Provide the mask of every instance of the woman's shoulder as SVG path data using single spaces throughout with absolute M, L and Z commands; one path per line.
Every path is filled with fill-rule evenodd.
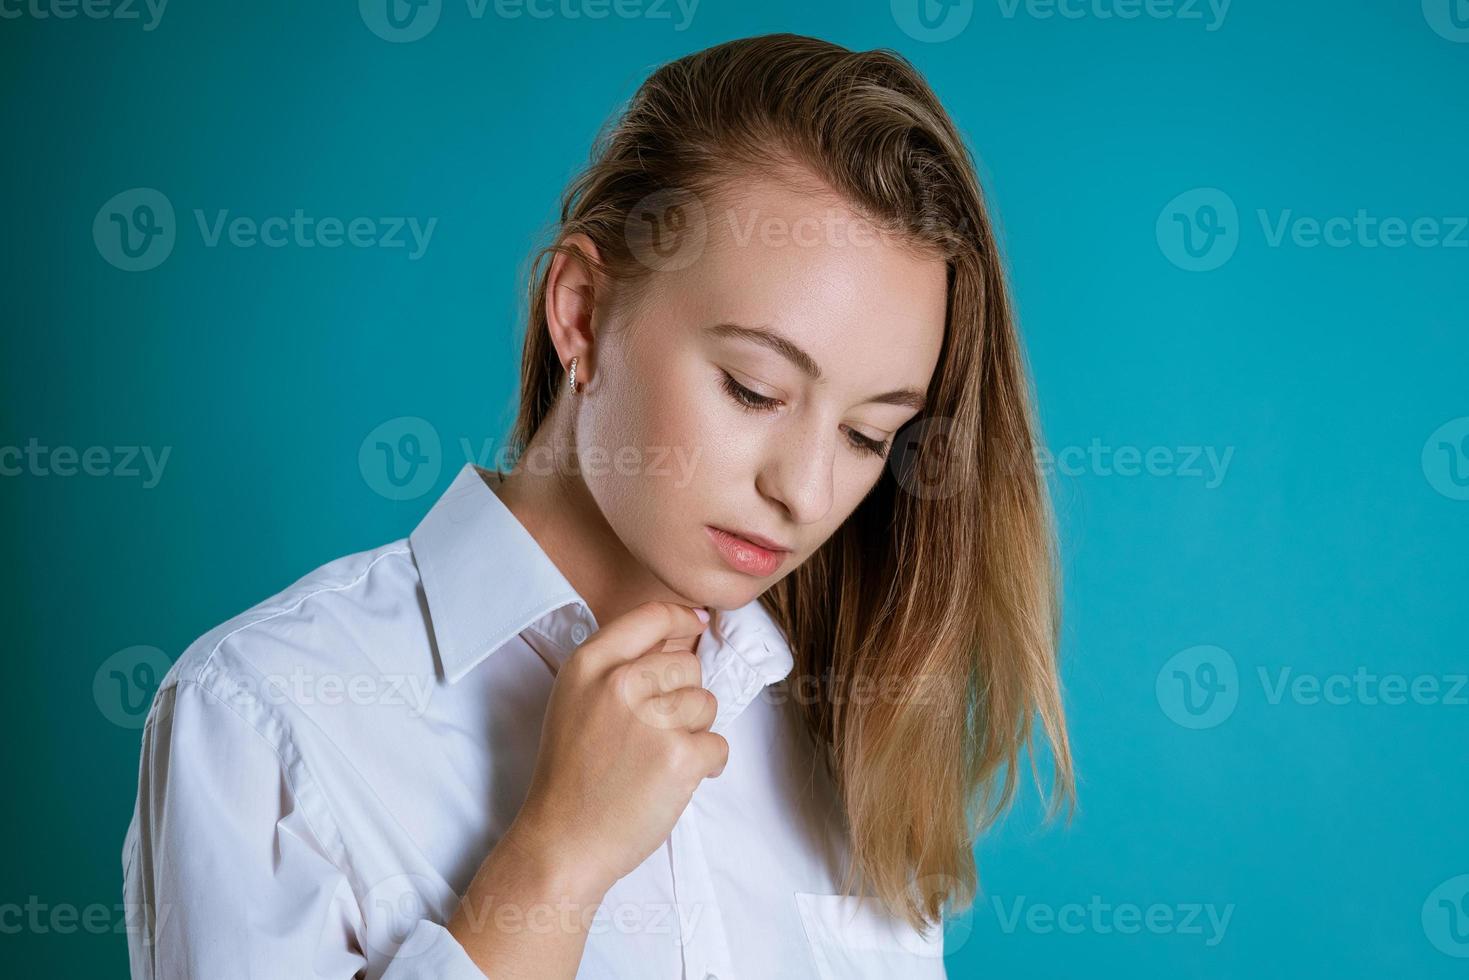
M 392 667 L 383 663 L 383 655 L 406 654 L 401 638 L 423 637 L 423 629 L 418 578 L 407 539 L 400 539 L 371 549 L 344 555 L 320 565 L 288 585 L 200 635 L 184 650 L 160 683 L 158 695 L 179 684 L 197 684 L 216 696 L 240 699 L 243 690 L 274 694 L 277 700 L 287 700 L 305 684 L 344 686 L 367 670 L 379 672 Z

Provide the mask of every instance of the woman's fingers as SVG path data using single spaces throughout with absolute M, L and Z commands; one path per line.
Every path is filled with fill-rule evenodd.
M 703 730 L 694 732 L 691 736 L 701 760 L 701 771 L 705 773 L 707 778 L 714 778 L 721 774 L 728 762 L 729 748 L 727 740 L 720 734 Z
M 692 607 L 664 601 L 649 601 L 620 616 L 598 631 L 577 653 L 609 663 L 622 663 L 636 659 L 655 647 L 662 651 L 670 641 L 696 641 L 708 624 L 696 615 Z
M 638 711 L 639 717 L 655 727 L 670 729 L 676 728 L 692 732 L 705 732 L 714 721 L 717 713 L 717 698 L 704 687 L 684 687 L 667 693 L 658 694 L 644 703 Z
M 702 668 L 696 655 L 691 652 L 662 652 L 646 654 L 626 665 L 623 669 L 629 672 L 633 692 L 642 699 L 647 699 L 685 687 L 702 685 Z

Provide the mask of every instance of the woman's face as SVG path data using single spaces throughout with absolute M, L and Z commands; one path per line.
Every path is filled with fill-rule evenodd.
M 945 326 L 946 268 L 941 257 L 918 255 L 859 219 L 832 197 L 801 193 L 777 182 L 747 182 L 704 209 L 705 239 L 692 265 L 652 274 L 635 308 L 617 312 L 595 328 L 594 375 L 579 411 L 576 436 L 585 483 L 614 533 L 655 578 L 694 603 L 732 609 L 745 604 L 788 574 L 833 534 L 884 474 L 893 434 L 919 412 L 939 355 Z M 774 555 L 718 532 L 760 536 L 790 550 Z M 589 447 L 603 454 L 591 466 Z

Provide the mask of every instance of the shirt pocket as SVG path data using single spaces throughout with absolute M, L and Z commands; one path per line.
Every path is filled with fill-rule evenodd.
M 932 927 L 927 935 L 921 934 L 906 922 L 889 914 L 876 897 L 795 892 L 794 899 L 820 980 L 862 980 L 900 976 L 917 980 L 947 980 L 943 957 L 943 935 L 941 927 Z

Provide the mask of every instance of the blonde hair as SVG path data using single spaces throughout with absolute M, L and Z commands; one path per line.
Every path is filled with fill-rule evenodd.
M 1052 511 L 1036 462 L 1037 430 L 1026 368 L 995 240 L 971 157 L 940 102 L 910 62 L 891 50 L 855 52 L 822 40 L 785 33 L 724 42 L 657 68 L 598 139 L 589 164 L 565 190 L 555 242 L 537 253 L 531 265 L 529 324 L 522 359 L 519 413 L 509 439 L 512 455 L 525 451 L 565 385 L 546 322 L 546 257 L 565 251 L 629 295 L 653 273 L 628 234 L 649 197 L 675 192 L 710 201 L 733 180 L 772 172 L 772 160 L 789 161 L 836 192 L 851 208 L 915 246 L 941 254 L 948 267 L 948 322 L 926 409 L 895 436 L 888 470 L 831 539 L 759 599 L 786 633 L 796 662 L 792 677 L 814 680 L 816 696 L 790 699 L 830 769 L 853 846 L 844 892 L 858 879 L 892 911 L 921 930 L 972 905 L 979 884 L 972 846 L 1014 801 L 1021 755 L 1034 752 L 1034 722 L 1038 716 L 1052 757 L 1051 816 L 1076 799 L 1058 670 L 1059 591 Z M 600 253 L 592 258 L 564 242 L 576 233 L 588 235 Z

